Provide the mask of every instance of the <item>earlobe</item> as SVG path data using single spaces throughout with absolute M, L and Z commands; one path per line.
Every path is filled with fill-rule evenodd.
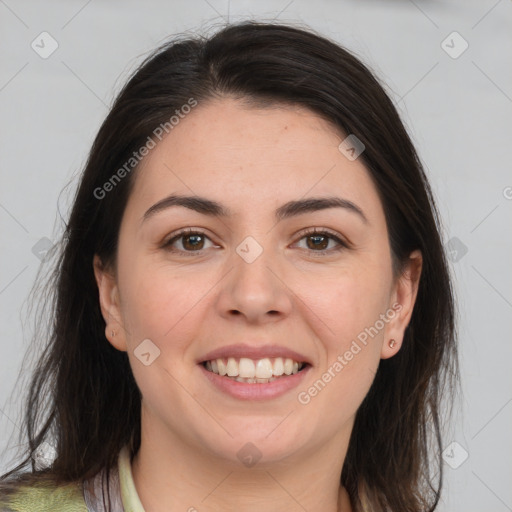
M 93 265 L 96 282 L 98 287 L 100 308 L 105 322 L 105 335 L 108 341 L 116 348 L 121 351 L 126 351 L 126 342 L 119 301 L 119 296 L 117 283 L 114 274 L 110 271 L 106 269 L 98 255 L 94 255 Z
M 405 265 L 401 274 L 396 280 L 391 298 L 391 307 L 396 313 L 389 323 L 386 329 L 384 342 L 382 347 L 381 358 L 384 359 L 394 356 L 401 348 L 405 331 L 410 322 L 416 301 L 420 280 L 422 268 L 422 255 L 419 250 L 415 250 L 410 255 L 408 260 Z

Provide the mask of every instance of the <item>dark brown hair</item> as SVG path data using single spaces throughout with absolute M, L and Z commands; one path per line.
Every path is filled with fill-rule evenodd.
M 28 441 L 26 458 L 15 468 L 3 476 L 5 480 L 27 466 L 39 446 L 52 435 L 57 457 L 48 470 L 23 473 L 17 481 L 34 482 L 44 476 L 58 483 L 81 481 L 115 465 L 120 448 L 129 443 L 134 454 L 140 446 L 141 396 L 133 376 L 127 354 L 114 349 L 106 339 L 93 270 L 93 256 L 97 253 L 105 264 L 114 264 L 120 223 L 136 172 L 136 168 L 99 200 L 96 193 L 173 113 L 193 97 L 198 103 L 229 96 L 264 105 L 287 103 L 305 107 L 325 118 L 340 132 L 355 135 L 366 147 L 361 157 L 379 192 L 385 212 L 396 273 L 412 251 L 419 248 L 424 258 L 416 305 L 400 351 L 391 359 L 381 360 L 375 379 L 358 411 L 340 481 L 350 494 L 355 511 L 434 511 L 439 500 L 442 481 L 441 438 L 441 398 L 456 389 L 458 378 L 453 295 L 439 230 L 439 221 L 432 194 L 419 158 L 390 98 L 369 69 L 346 49 L 307 28 L 250 21 L 226 26 L 210 37 L 181 36 L 157 49 L 141 64 L 119 94 L 98 133 L 83 172 L 52 277 L 51 330 L 29 388 L 24 419 Z

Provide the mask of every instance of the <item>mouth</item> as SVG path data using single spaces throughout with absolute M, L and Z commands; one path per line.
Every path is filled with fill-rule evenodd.
M 308 356 L 287 347 L 269 343 L 258 346 L 255 339 L 248 343 L 223 346 L 201 356 L 196 362 L 207 383 L 223 394 L 239 400 L 248 400 L 252 401 L 271 400 L 288 394 L 306 380 L 308 375 L 313 368 L 313 361 Z
M 255 359 L 244 357 L 228 357 L 226 358 L 218 358 L 204 361 L 200 363 L 207 371 L 230 380 L 241 383 L 254 384 L 268 384 L 275 381 L 282 380 L 301 372 L 307 369 L 310 365 L 309 363 L 288 358 L 279 357 Z

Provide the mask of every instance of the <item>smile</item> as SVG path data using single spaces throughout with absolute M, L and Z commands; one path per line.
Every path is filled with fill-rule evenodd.
M 286 394 L 301 384 L 313 366 L 309 363 L 281 357 L 256 359 L 228 357 L 205 360 L 198 365 L 207 381 L 215 389 L 238 400 L 253 401 L 272 400 Z
M 292 359 L 279 357 L 275 358 L 264 358 L 256 360 L 243 357 L 239 358 L 231 357 L 226 358 L 219 358 L 207 361 L 203 363 L 206 370 L 221 376 L 229 378 L 238 382 L 265 384 L 287 376 L 293 375 L 299 372 L 308 363 L 299 362 Z

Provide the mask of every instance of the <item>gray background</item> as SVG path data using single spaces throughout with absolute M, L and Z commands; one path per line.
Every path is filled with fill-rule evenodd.
M 162 1 L 30 1 L 0 0 L 0 106 L 1 110 L 0 223 L 1 228 L 0 301 L 0 472 L 17 452 L 12 446 L 6 451 L 8 440 L 19 424 L 19 396 L 13 389 L 33 330 L 27 322 L 26 300 L 46 247 L 63 233 L 59 215 L 66 217 L 79 172 L 108 106 L 128 75 L 144 54 L 176 32 L 200 29 L 212 31 L 222 22 L 252 18 L 304 23 L 339 42 L 359 55 L 379 76 L 396 103 L 429 174 L 444 222 L 444 239 L 449 247 L 459 306 L 463 396 L 446 443 L 446 490 L 440 511 L 512 511 L 512 394 L 511 377 L 512 345 L 510 338 L 512 311 L 512 175 L 509 162 L 512 118 L 512 4 L 511 0 L 433 1 L 289 0 L 260 2 L 213 0 Z M 45 59 L 31 48 L 34 39 L 39 52 L 50 51 L 52 42 L 42 31 L 47 31 L 58 44 L 57 50 Z

